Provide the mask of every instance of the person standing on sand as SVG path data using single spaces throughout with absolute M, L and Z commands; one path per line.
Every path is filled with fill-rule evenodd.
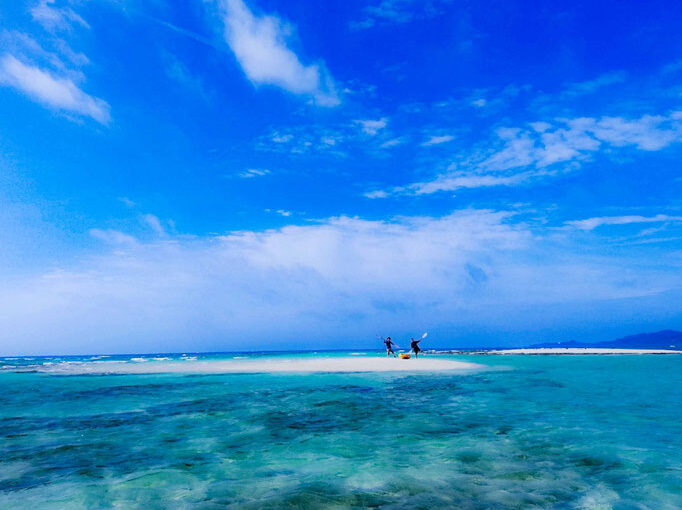
M 383 341 L 386 346 L 387 357 L 390 357 L 390 354 L 393 354 L 394 357 L 398 357 L 394 351 L 392 346 L 399 347 L 395 343 L 391 341 L 391 337 L 387 337 L 386 339 L 383 339 Z
M 418 344 L 423 339 L 416 340 L 413 338 L 411 338 L 411 348 L 414 353 L 416 359 L 418 356 L 418 354 L 421 350 Z

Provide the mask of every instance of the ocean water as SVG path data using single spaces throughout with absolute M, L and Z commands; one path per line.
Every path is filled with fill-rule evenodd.
M 682 356 L 456 356 L 460 359 L 485 364 L 486 370 L 463 373 L 268 374 L 81 375 L 64 370 L 55 375 L 45 369 L 109 360 L 125 363 L 154 362 L 155 355 L 101 358 L 0 359 L 0 508 L 165 508 L 397 508 L 523 509 L 527 508 L 586 509 L 682 509 Z

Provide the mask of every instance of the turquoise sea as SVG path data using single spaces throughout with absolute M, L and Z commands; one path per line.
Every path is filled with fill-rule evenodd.
M 66 370 L 57 375 L 44 372 L 46 367 L 103 361 L 154 362 L 150 357 L 0 359 L 0 508 L 145 508 L 417 508 L 504 509 L 551 508 L 555 509 L 682 509 L 682 356 L 458 356 L 454 358 L 484 364 L 487 369 L 465 373 L 271 374 L 80 375 Z

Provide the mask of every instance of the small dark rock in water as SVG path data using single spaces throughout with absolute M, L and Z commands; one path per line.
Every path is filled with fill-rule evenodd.
M 496 434 L 499 435 L 505 435 L 512 430 L 513 427 L 509 426 L 501 426 L 497 428 Z
M 473 451 L 462 451 L 464 452 L 459 452 L 456 456 L 459 460 L 465 463 L 473 463 L 478 462 L 481 458 L 481 453 Z

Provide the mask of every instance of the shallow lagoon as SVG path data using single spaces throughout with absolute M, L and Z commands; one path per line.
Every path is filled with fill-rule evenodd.
M 0 508 L 336 508 L 355 507 L 410 508 L 551 508 L 682 509 L 682 356 L 456 357 L 490 366 L 490 370 L 462 373 L 434 373 L 155 375 L 52 375 L 40 372 L 15 373 L 16 368 L 32 369 L 46 360 L 4 360 L 0 380 Z

